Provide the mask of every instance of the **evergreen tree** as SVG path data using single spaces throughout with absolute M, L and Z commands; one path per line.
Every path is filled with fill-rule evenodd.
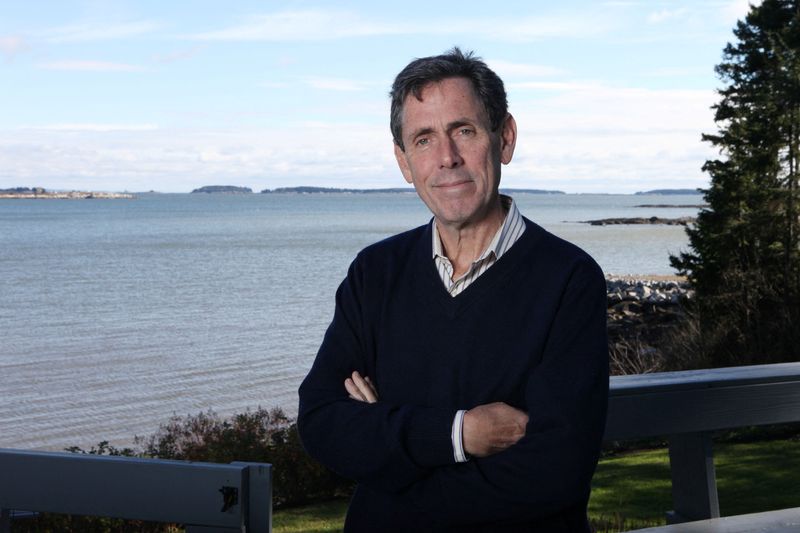
M 737 23 L 734 33 L 738 41 L 725 47 L 722 62 L 715 70 L 725 85 L 719 92 L 721 99 L 714 107 L 718 133 L 702 137 L 720 150 L 720 159 L 708 160 L 702 169 L 710 175 L 711 185 L 704 193 L 708 208 L 701 211 L 695 226 L 688 229 L 691 250 L 671 259 L 672 265 L 692 282 L 696 290 L 695 315 L 699 321 L 702 339 L 697 348 L 702 352 L 700 364 L 717 366 L 793 360 L 800 359 L 800 199 L 798 191 L 800 123 L 800 0 L 764 0 L 763 4 L 752 8 L 744 20 Z

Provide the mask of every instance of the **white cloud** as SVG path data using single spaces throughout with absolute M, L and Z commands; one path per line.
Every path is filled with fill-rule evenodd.
M 283 89 L 295 87 L 302 84 L 313 89 L 330 91 L 345 92 L 360 92 L 368 89 L 373 83 L 363 82 L 345 78 L 328 77 L 318 76 L 309 76 L 290 84 L 290 81 L 276 81 L 270 80 L 258 83 L 258 86 L 269 89 Z
M 257 84 L 261 87 L 271 89 L 282 89 L 291 87 L 292 85 L 286 82 L 270 81 L 267 81 Z
M 390 133 L 385 125 L 305 123 L 301 124 L 284 124 L 272 130 L 200 131 L 196 130 L 120 130 L 111 132 L 98 130 L 0 130 L 0 182 L 15 184 L 37 183 L 50 188 L 58 188 L 54 183 L 70 175 L 86 184 L 101 179 L 104 189 L 153 190 L 184 192 L 222 179 L 261 189 L 289 185 L 326 183 L 330 185 L 359 184 L 367 186 L 392 186 L 404 183 L 392 156 Z
M 507 83 L 506 86 L 508 89 L 521 90 L 530 90 L 553 91 L 563 92 L 564 91 L 588 91 L 601 86 L 599 83 L 560 81 L 529 81 L 525 82 L 517 82 Z
M 688 10 L 684 8 L 679 8 L 677 9 L 662 9 L 658 11 L 650 13 L 647 18 L 647 23 L 656 24 L 672 20 L 685 18 L 688 14 Z
M 114 22 L 96 21 L 52 28 L 40 33 L 39 37 L 46 42 L 57 43 L 83 42 L 92 41 L 122 39 L 150 33 L 158 29 L 161 25 L 154 21 Z
M 660 67 L 643 72 L 644 75 L 658 78 L 665 77 L 673 78 L 678 77 L 699 76 L 707 73 L 712 68 L 700 68 L 696 67 L 692 68 L 688 67 Z
M 40 126 L 29 127 L 23 129 L 29 129 L 49 131 L 96 132 L 125 131 L 150 131 L 159 129 L 157 124 L 137 124 L 83 123 L 64 123 L 62 124 L 51 124 Z
M 341 78 L 311 77 L 306 80 L 306 82 L 309 86 L 316 89 L 327 90 L 351 92 L 356 91 L 361 91 L 365 89 L 364 84 L 353 80 Z
M 391 141 L 384 113 L 365 123 L 302 122 L 271 128 L 219 131 L 159 129 L 155 124 L 53 124 L 34 129 L 0 130 L 0 164 L 4 179 L 14 186 L 35 182 L 53 188 L 53 181 L 69 175 L 86 181 L 97 180 L 106 189 L 185 191 L 219 180 L 250 186 L 255 190 L 291 185 L 311 184 L 369 187 L 404 185 L 392 156 Z M 553 82 L 548 86 L 561 88 L 528 98 L 527 89 L 509 88 L 520 133 L 513 162 L 503 170 L 503 186 L 562 189 L 568 192 L 633 192 L 650 188 L 707 186 L 707 177 L 699 170 L 706 158 L 715 156 L 713 149 L 700 141 L 701 133 L 715 131 L 710 106 L 717 98 L 713 91 L 661 90 L 610 86 L 595 82 Z
M 20 53 L 27 49 L 27 45 L 25 41 L 21 36 L 15 35 L 6 35 L 4 36 L 0 36 L 0 51 L 7 61 L 11 61 Z
M 602 10 L 586 10 L 579 15 L 572 12 L 544 16 L 489 20 L 485 19 L 452 18 L 445 25 L 438 21 L 422 22 L 387 21 L 363 16 L 354 11 L 319 10 L 289 11 L 249 16 L 240 24 L 217 30 L 187 35 L 184 38 L 199 40 L 246 41 L 316 41 L 355 37 L 399 35 L 470 35 L 499 41 L 528 42 L 549 37 L 566 37 L 583 38 L 608 31 L 613 25 L 613 19 Z
M 147 70 L 145 67 L 123 63 L 89 60 L 66 60 L 38 64 L 37 67 L 47 70 L 81 71 L 106 72 L 142 72 Z
M 543 90 L 548 92 L 543 99 L 534 100 L 526 105 L 539 107 L 555 120 L 562 124 L 569 120 L 570 126 L 580 129 L 588 125 L 610 129 L 637 129 L 655 131 L 666 129 L 707 128 L 714 127 L 710 107 L 718 97 L 713 90 L 649 89 L 634 87 L 614 86 L 598 81 L 576 81 L 527 82 L 507 84 L 511 91 Z
M 701 134 L 714 131 L 713 114 L 709 108 L 717 98 L 713 91 L 661 90 L 610 86 L 597 83 L 570 83 L 562 90 L 522 103 L 511 110 L 517 120 L 519 131 L 515 160 L 504 172 L 506 186 L 532 186 L 530 180 L 547 188 L 556 188 L 573 192 L 632 192 L 649 188 L 672 187 L 702 187 L 708 182 L 700 167 L 706 159 L 715 155 L 712 148 L 701 142 Z
M 289 11 L 277 13 L 250 16 L 240 24 L 223 29 L 187 36 L 192 39 L 205 40 L 242 41 L 290 41 L 325 40 L 346 37 L 380 35 L 406 32 L 396 25 L 384 24 L 378 21 L 366 19 L 357 13 L 342 11 L 306 10 L 308 11 Z
M 105 188 L 116 182 L 114 189 L 184 191 L 219 180 L 250 186 L 255 190 L 290 185 L 313 184 L 366 187 L 403 186 L 392 153 L 385 112 L 365 123 L 302 122 L 271 128 L 218 131 L 157 129 L 151 124 L 55 124 L 37 129 L 0 131 L 0 165 L 7 180 L 17 184 L 42 183 L 65 176 L 102 180 Z M 708 179 L 700 170 L 704 160 L 715 155 L 712 148 L 699 141 L 701 133 L 715 130 L 710 107 L 717 97 L 712 91 L 660 90 L 610 86 L 594 82 L 559 82 L 562 88 L 529 99 L 523 89 L 509 88 L 520 133 L 513 162 L 503 170 L 503 186 L 562 189 L 568 192 L 626 192 L 665 187 L 704 187 Z
M 189 48 L 181 49 L 166 53 L 159 53 L 152 56 L 153 61 L 160 63 L 173 63 L 190 59 L 194 57 L 205 47 L 202 45 L 197 45 Z
M 761 5 L 761 0 L 728 0 L 728 3 L 723 4 L 721 12 L 724 21 L 729 24 L 732 24 L 739 20 L 743 20 L 750 10 L 751 5 L 756 6 Z
M 502 60 L 487 60 L 486 62 L 502 79 L 517 77 L 523 77 L 527 76 L 534 77 L 545 77 L 565 74 L 564 70 L 559 68 L 545 65 L 540 65 L 519 63 L 515 63 Z
M 680 21 L 702 26 L 712 23 L 721 23 L 727 26 L 731 26 L 746 16 L 750 9 L 751 5 L 759 6 L 762 0 L 722 0 L 724 1 L 694 5 L 690 8 L 681 7 L 672 9 L 665 8 L 649 13 L 646 20 L 650 24 L 659 24 L 672 21 Z
M 587 9 L 578 15 L 573 11 L 558 15 L 516 18 L 511 20 L 498 20 L 488 23 L 484 20 L 478 20 L 470 21 L 470 31 L 489 39 L 517 42 L 529 42 L 549 38 L 557 38 L 564 37 L 581 39 L 607 33 L 615 27 L 615 21 L 603 11 Z
M 301 184 L 363 187 L 404 186 L 392 155 L 385 100 L 375 100 L 369 115 L 358 109 L 361 123 L 305 122 L 272 124 L 268 121 L 259 129 L 237 127 L 227 131 L 198 128 L 164 129 L 149 123 L 56 123 L 34 128 L 0 130 L 0 179 L 11 186 L 40 185 L 50 188 L 79 187 L 77 183 L 59 186 L 70 176 L 83 181 L 85 188 L 111 189 L 185 191 L 222 180 L 258 189 Z M 625 192 L 666 187 L 703 187 L 708 179 L 700 170 L 704 160 L 715 155 L 713 149 L 700 141 L 700 134 L 715 131 L 710 105 L 718 98 L 713 91 L 663 90 L 613 86 L 595 81 L 554 80 L 507 85 L 520 132 L 513 163 L 503 169 L 503 186 L 561 189 L 570 192 Z M 360 93 L 351 105 L 363 105 Z

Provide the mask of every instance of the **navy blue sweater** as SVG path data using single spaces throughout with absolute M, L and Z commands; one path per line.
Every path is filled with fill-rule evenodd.
M 526 231 L 501 259 L 458 296 L 450 297 L 438 276 L 431 255 L 431 223 L 372 245 L 358 254 L 337 292 L 335 313 L 310 372 L 301 385 L 298 426 L 305 449 L 324 464 L 359 483 L 348 512 L 345 531 L 415 531 L 587 531 L 586 506 L 604 429 L 608 382 L 605 280 L 598 266 L 587 254 L 526 219 Z M 500 400 L 529 413 L 526 435 L 511 448 L 491 456 L 455 463 L 450 434 L 455 411 Z M 372 405 L 349 399 L 342 382 L 355 370 L 372 378 L 380 399 Z

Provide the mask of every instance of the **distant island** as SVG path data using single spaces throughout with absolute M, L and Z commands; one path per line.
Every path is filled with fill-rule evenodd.
M 644 224 L 667 225 L 677 225 L 686 226 L 696 222 L 696 217 L 664 218 L 653 216 L 654 217 L 611 218 L 583 221 L 580 222 L 596 226 L 617 225 L 639 225 Z
M 214 194 L 218 193 L 225 194 L 248 194 L 253 192 L 251 188 L 226 185 L 212 185 L 210 186 L 204 186 L 191 191 L 192 194 L 199 193 L 205 193 Z
M 696 189 L 655 189 L 653 190 L 636 192 L 635 195 L 695 195 L 701 193 Z
M 0 189 L 0 199 L 132 199 L 136 197 L 133 194 L 127 193 L 103 192 L 89 191 L 48 191 L 41 187 L 15 187 L 17 188 Z
M 402 188 L 355 189 L 349 188 L 315 187 L 317 186 L 299 186 L 295 187 L 284 187 L 273 189 L 266 189 L 261 191 L 262 194 L 287 193 L 304 194 L 327 193 L 346 193 L 359 194 L 382 193 L 414 193 L 415 189 L 410 187 Z M 522 193 L 533 194 L 566 194 L 561 191 L 554 191 L 535 189 L 500 189 L 500 192 L 512 194 Z

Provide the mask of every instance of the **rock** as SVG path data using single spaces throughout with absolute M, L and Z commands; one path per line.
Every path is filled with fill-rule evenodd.
M 614 291 L 616 292 L 611 292 L 607 293 L 607 305 L 610 306 L 619 302 L 622 301 L 622 295 L 618 292 Z
M 643 285 L 637 286 L 636 293 L 639 299 L 646 299 L 650 297 L 652 293 L 652 290 L 646 285 L 641 284 Z
M 614 225 L 650 224 L 671 225 L 680 225 L 685 226 L 696 221 L 695 217 L 664 218 L 653 216 L 651 217 L 611 218 L 583 221 L 579 222 L 586 223 L 597 226 Z

